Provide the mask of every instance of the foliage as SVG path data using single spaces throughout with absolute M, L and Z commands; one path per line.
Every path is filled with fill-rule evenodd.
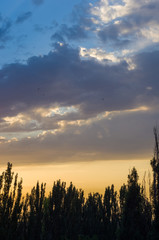
M 135 168 L 133 168 L 131 172 L 128 176 L 128 182 L 127 186 L 124 190 L 124 205 L 123 202 L 123 198 L 122 201 L 122 208 L 121 223 L 119 239 L 123 240 L 125 239 L 134 240 L 139 239 L 141 240 L 148 239 L 148 235 L 151 227 L 151 208 L 150 204 L 143 194 L 143 190 L 141 186 L 139 185 L 138 180 L 138 176 L 137 172 Z M 120 192 L 124 189 L 122 188 Z
M 19 232 L 21 231 L 22 213 L 23 204 L 22 195 L 22 181 L 21 179 L 18 183 L 18 174 L 17 176 L 16 174 L 14 178 L 14 173 L 12 171 L 12 164 L 8 163 L 8 165 L 6 171 L 1 174 L 0 179 L 0 233 L 1 239 L 19 239 Z

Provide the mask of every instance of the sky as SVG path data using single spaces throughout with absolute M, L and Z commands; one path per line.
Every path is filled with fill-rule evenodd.
M 87 184 L 87 177 L 81 182 L 82 173 L 78 174 L 80 169 L 86 170 L 87 176 L 92 173 L 92 180 L 96 173 L 96 169 L 100 169 L 97 174 L 101 181 L 100 172 L 104 169 L 111 172 L 115 178 L 119 170 L 123 176 L 122 165 L 125 160 L 125 175 L 134 161 L 144 169 L 147 169 L 147 162 L 152 158 L 154 145 L 153 127 L 158 125 L 159 113 L 159 20 L 159 2 L 155 0 L 58 0 L 19 0 L 11 1 L 7 0 L 0 3 L 0 167 L 4 167 L 9 160 L 18 170 L 23 169 L 22 175 L 27 173 L 38 178 L 38 174 L 51 176 L 50 169 L 60 167 L 60 175 L 54 173 L 57 179 L 60 177 L 65 179 L 66 175 L 72 176 L 75 183 Z M 77 173 L 78 177 L 74 177 L 71 173 Z

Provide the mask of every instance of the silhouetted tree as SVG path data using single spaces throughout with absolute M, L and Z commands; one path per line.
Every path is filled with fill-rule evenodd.
M 142 240 L 148 239 L 148 234 L 150 230 L 151 226 L 151 207 L 147 199 L 144 198 L 143 191 L 138 182 L 138 176 L 137 172 L 135 168 L 133 168 L 131 172 L 128 176 L 128 183 L 126 192 L 125 203 L 122 207 L 123 209 L 123 213 L 121 216 L 121 223 L 119 239 L 122 240 L 128 239 L 131 240 Z
M 151 163 L 153 171 L 152 200 L 152 207 L 145 194 L 144 188 L 138 182 L 138 174 L 134 167 L 128 176 L 128 182 L 121 187 L 118 195 L 114 189 L 114 185 L 105 189 L 104 197 L 98 193 L 89 194 L 87 199 L 85 200 L 83 191 L 76 188 L 72 183 L 66 189 L 66 183 L 59 180 L 53 184 L 52 190 L 46 198 L 45 195 L 45 189 L 46 185 L 42 183 L 40 186 L 38 181 L 36 186 L 32 188 L 31 193 L 22 198 L 22 180 L 18 181 L 18 175 L 14 175 L 12 171 L 12 164 L 8 163 L 7 170 L 0 175 L 0 239 L 5 240 L 87 240 L 155 240 L 159 239 L 159 231 L 158 227 L 159 215 L 159 190 L 158 147 L 158 135 L 155 135 L 155 152 L 154 157 Z M 153 219 L 152 216 L 152 209 L 153 207 Z
M 14 178 L 14 174 L 12 171 L 12 165 L 13 164 L 9 163 L 8 164 L 6 171 L 1 174 L 0 179 L 0 235 L 1 239 L 7 240 L 12 239 L 19 239 L 20 226 L 23 203 L 22 200 L 22 181 L 21 179 L 18 183 L 18 175 L 16 174 Z
M 30 214 L 29 209 L 29 194 L 27 193 L 24 200 L 22 212 L 22 216 L 21 227 L 21 239 L 24 240 L 28 240 L 28 230 L 29 218 Z
M 72 181 L 67 189 L 64 200 L 64 214 L 65 224 L 66 236 L 70 239 L 74 239 L 72 240 L 78 239 L 78 236 L 81 232 L 81 225 L 82 215 L 84 200 L 84 192 L 81 190 L 76 189 L 74 185 L 73 187 Z
M 153 226 L 152 239 L 157 239 L 157 238 L 159 234 L 159 140 L 158 131 L 157 127 L 154 127 L 154 135 L 155 143 L 154 152 L 154 156 L 152 160 L 151 161 L 151 165 L 153 173 L 153 177 L 152 190 L 151 194 L 153 206 L 153 213 L 154 217 Z
M 120 218 L 123 214 L 124 208 L 126 202 L 127 188 L 127 187 L 124 183 L 123 186 L 121 186 L 119 193 L 120 208 Z
M 31 191 L 31 193 L 29 197 L 29 211 L 28 228 L 28 236 L 30 240 L 35 239 L 39 240 L 42 239 L 42 230 L 43 212 L 43 207 L 45 195 L 45 184 L 42 183 L 40 188 L 39 186 L 39 183 L 38 181 L 36 187 L 33 187 Z
M 45 200 L 44 218 L 45 218 L 44 222 L 44 226 L 46 239 L 60 239 L 60 235 L 61 237 L 64 233 L 64 199 L 66 191 L 65 189 L 66 187 L 66 183 L 58 180 L 56 183 L 55 181 L 52 190 L 52 191 L 49 196 L 48 199 Z
M 89 235 L 87 236 L 94 237 L 92 236 L 97 235 L 100 237 L 101 234 L 102 236 L 103 220 L 103 212 L 102 197 L 99 193 L 95 193 L 91 194 L 91 192 L 88 196 L 88 197 L 84 206 L 84 235 Z
M 106 239 L 112 239 L 112 240 L 116 239 L 117 225 L 118 227 L 119 217 L 119 209 L 117 197 L 117 193 L 114 189 L 114 185 L 110 186 L 112 187 L 108 187 L 105 189 L 104 200 L 104 223 Z

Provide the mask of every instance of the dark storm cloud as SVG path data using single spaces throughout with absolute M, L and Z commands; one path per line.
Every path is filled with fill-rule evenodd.
M 11 64 L 4 67 L 0 72 L 0 99 L 1 115 L 13 115 L 21 111 L 24 111 L 32 107 L 45 106 L 56 103 L 62 106 L 81 104 L 81 109 L 88 114 L 94 114 L 105 109 L 117 109 L 121 107 L 129 107 L 132 103 L 131 97 L 127 98 L 127 102 L 124 102 L 122 98 L 126 97 L 121 97 L 122 104 L 119 104 L 119 99 L 117 99 L 117 90 L 123 91 L 127 84 L 123 82 L 124 80 L 119 76 L 125 74 L 124 79 L 128 73 L 126 64 L 122 62 L 119 66 L 113 67 L 105 66 L 92 60 L 87 61 L 83 61 L 80 59 L 78 50 L 72 49 L 66 46 L 58 47 L 55 52 L 54 52 L 42 57 L 31 57 L 26 65 L 18 64 Z M 119 75 L 118 80 L 116 77 L 115 71 L 117 71 Z M 104 103 L 101 98 L 106 98 Z M 113 101 L 113 96 L 116 97 Z
M 32 12 L 28 11 L 29 12 L 26 12 L 17 17 L 16 22 L 16 23 L 20 24 L 18 23 L 22 23 L 27 20 L 32 16 Z
M 117 65 L 111 66 L 102 64 L 92 59 L 88 60 L 81 60 L 79 56 L 79 50 L 70 48 L 66 45 L 62 46 L 57 46 L 55 51 L 41 57 L 33 57 L 29 59 L 26 65 L 17 63 L 6 65 L 0 72 L 0 113 L 1 117 L 9 116 L 13 116 L 21 112 L 24 112 L 37 107 L 48 107 L 54 104 L 60 106 L 67 106 L 78 105 L 80 108 L 80 112 L 89 118 L 90 116 L 94 116 L 104 111 L 112 111 L 133 108 L 142 104 L 150 104 L 153 100 L 158 99 L 158 82 L 159 68 L 157 67 L 157 63 L 159 56 L 159 52 L 155 52 L 142 54 L 135 57 L 134 60 L 137 64 L 137 68 L 131 71 L 128 70 L 128 66 L 126 62 L 122 62 Z M 151 92 L 146 88 L 151 87 Z

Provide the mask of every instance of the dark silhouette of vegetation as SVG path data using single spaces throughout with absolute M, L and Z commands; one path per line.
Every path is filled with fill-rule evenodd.
M 124 203 L 122 209 L 121 221 L 121 225 L 119 233 L 119 239 L 123 240 L 126 239 L 133 240 L 138 239 L 142 240 L 148 239 L 148 235 L 150 231 L 151 227 L 151 220 L 152 216 L 151 211 L 151 207 L 149 201 L 144 196 L 142 187 L 139 185 L 138 180 L 138 176 L 137 172 L 135 168 L 133 168 L 131 172 L 128 176 L 128 183 L 125 189 L 123 190 L 125 191 L 124 196 Z
M 84 196 L 84 191 L 77 189 L 71 182 L 68 188 L 65 182 L 58 181 L 54 182 L 52 190 L 47 197 L 45 194 L 45 189 L 46 185 L 42 183 L 41 186 L 38 181 L 36 186 L 32 188 L 31 193 L 27 193 L 25 197 L 22 197 L 22 180 L 18 181 L 18 175 L 14 175 L 12 168 L 12 164 L 8 163 L 7 169 L 0 177 L 0 239 L 7 240 L 85 240 L 155 240 L 159 239 L 159 152 L 158 133 L 157 128 L 154 128 L 155 145 L 154 156 L 151 163 L 153 174 L 153 181 L 151 187 L 151 199 L 145 195 L 145 185 L 140 185 L 137 171 L 134 167 L 129 173 L 127 183 L 120 187 L 119 194 L 114 190 L 114 185 L 109 186 L 105 189 L 104 196 L 97 193 L 90 193 L 86 199 Z

